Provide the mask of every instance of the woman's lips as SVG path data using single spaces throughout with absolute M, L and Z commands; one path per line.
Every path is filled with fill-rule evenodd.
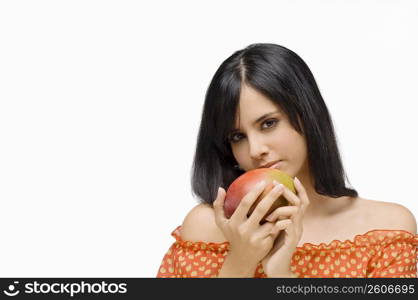
M 268 168 L 271 168 L 278 169 L 282 162 L 283 161 L 280 161 L 278 162 L 273 165 Z

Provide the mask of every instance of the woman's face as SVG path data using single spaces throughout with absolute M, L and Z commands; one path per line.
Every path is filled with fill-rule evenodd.
M 240 167 L 246 171 L 264 166 L 272 162 L 281 161 L 276 168 L 286 173 L 291 176 L 297 176 L 306 175 L 308 171 L 307 154 L 307 150 L 305 138 L 294 129 L 289 122 L 286 115 L 281 111 L 279 106 L 253 88 L 243 85 L 241 91 L 235 127 L 237 130 L 229 135 L 229 139 L 233 154 Z

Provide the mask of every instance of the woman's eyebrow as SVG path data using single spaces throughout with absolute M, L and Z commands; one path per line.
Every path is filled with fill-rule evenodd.
M 255 125 L 260 122 L 272 115 L 280 112 L 278 111 L 275 111 L 267 113 L 256 119 L 253 123 L 253 125 Z M 238 128 L 234 128 L 233 131 L 237 131 L 240 129 Z

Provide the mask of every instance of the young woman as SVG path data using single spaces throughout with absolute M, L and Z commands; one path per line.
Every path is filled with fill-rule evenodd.
M 254 44 L 234 53 L 223 62 L 215 74 L 207 91 L 194 160 L 192 179 L 193 193 L 202 201 L 188 213 L 183 222 L 172 234 L 176 240 L 163 258 L 157 277 L 417 277 L 416 266 L 418 238 L 415 219 L 412 213 L 402 205 L 361 198 L 355 189 L 346 186 L 347 180 L 339 152 L 331 118 L 311 71 L 299 56 L 287 48 L 273 44 Z M 296 194 L 279 183 L 261 200 L 251 215 L 247 217 L 248 210 L 265 188 L 261 183 L 245 196 L 232 216 L 228 220 L 224 215 L 223 204 L 228 186 L 242 173 L 261 167 L 276 168 L 294 177 Z M 282 194 L 291 205 L 276 209 L 262 225 L 260 221 L 272 204 Z

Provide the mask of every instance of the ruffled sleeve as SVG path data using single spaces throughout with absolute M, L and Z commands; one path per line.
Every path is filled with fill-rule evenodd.
M 158 271 L 157 278 L 172 278 L 189 277 L 200 278 L 217 277 L 217 276 L 227 254 L 229 244 L 228 242 L 220 243 L 213 243 L 197 242 L 183 241 L 180 236 L 180 230 L 181 226 L 179 226 L 171 234 L 176 240 L 171 246 L 165 255 Z
M 157 274 L 157 278 L 206 278 L 217 277 L 222 266 L 229 249 L 229 242 L 218 243 L 198 242 L 185 241 L 181 239 L 180 232 L 181 226 L 178 226 L 171 234 L 176 240 L 171 246 L 164 256 Z M 254 277 L 266 277 L 266 276 L 262 269 L 261 263 L 257 266 Z
M 401 230 L 397 231 L 381 231 L 374 231 L 369 233 L 371 239 L 378 242 L 372 257 L 369 261 L 367 269 L 367 277 L 381 277 L 398 278 L 402 277 L 417 278 L 417 258 L 418 236 L 406 231 Z

